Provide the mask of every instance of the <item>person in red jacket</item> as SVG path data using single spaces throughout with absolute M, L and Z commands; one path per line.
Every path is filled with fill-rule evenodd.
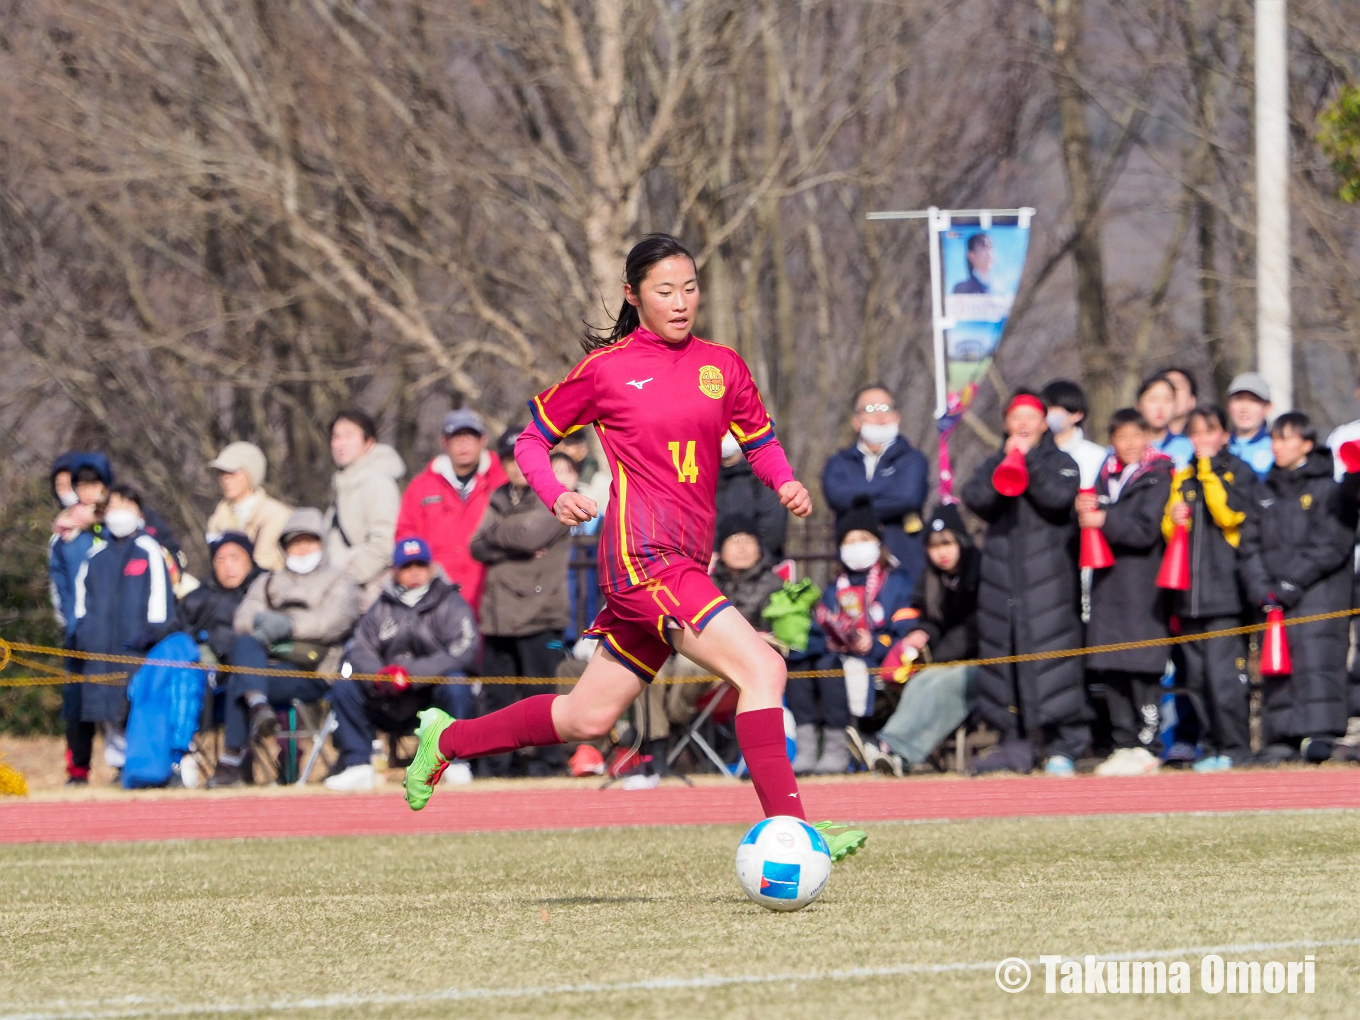
M 486 453 L 487 431 L 481 415 L 468 408 L 450 410 L 443 422 L 441 444 L 444 451 L 411 481 L 403 495 L 396 530 L 398 535 L 420 535 L 427 540 L 434 558 L 450 582 L 460 585 L 462 597 L 478 612 L 486 568 L 471 556 L 469 545 L 482 520 L 492 493 L 508 481 L 499 459 Z

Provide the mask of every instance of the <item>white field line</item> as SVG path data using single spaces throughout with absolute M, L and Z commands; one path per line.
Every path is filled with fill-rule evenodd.
M 636 991 L 668 991 L 756 985 L 776 985 L 995 970 L 1001 960 L 854 968 L 833 971 L 661 978 L 635 981 L 490 988 L 452 988 L 420 993 L 390 994 L 342 994 L 305 998 L 233 1002 L 178 1003 L 128 997 L 75 1004 L 94 1008 L 71 1008 L 61 1001 L 43 1005 L 36 1011 L 0 1014 L 0 1020 L 129 1020 L 133 1018 L 254 1013 L 274 1014 L 288 1012 L 429 1003 L 621 993 Z M 1330 948 L 1360 946 L 1360 939 L 1243 943 L 1100 954 L 1098 959 L 1111 961 L 1167 959 L 1214 954 L 1258 954 L 1282 950 Z M 1038 966 L 1038 958 L 1027 961 Z

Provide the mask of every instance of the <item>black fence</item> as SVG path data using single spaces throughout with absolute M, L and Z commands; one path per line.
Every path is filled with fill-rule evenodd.
M 797 578 L 809 577 L 822 588 L 827 584 L 837 557 L 834 540 L 834 528 L 830 522 L 809 522 L 792 520 L 785 539 L 784 558 L 795 562 Z M 596 578 L 598 539 L 597 535 L 572 537 L 573 546 L 569 569 L 569 580 L 573 593 L 573 633 L 579 636 L 591 621 L 590 606 L 600 600 L 590 598 L 592 584 L 597 584 Z

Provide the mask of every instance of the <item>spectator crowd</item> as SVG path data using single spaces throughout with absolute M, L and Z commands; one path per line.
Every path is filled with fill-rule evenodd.
M 1005 440 L 963 484 L 960 499 L 930 499 L 929 459 L 903 436 L 893 394 L 881 384 L 861 389 L 848 416 L 856 440 L 827 459 L 820 489 L 834 519 L 835 563 L 822 590 L 785 559 L 787 513 L 755 477 L 734 438 L 723 441 L 711 572 L 717 586 L 798 672 L 786 687 L 795 773 L 835 774 L 863 767 L 897 775 L 942 767 L 944 742 L 957 733 L 971 770 L 1073 774 L 1086 761 L 1101 775 L 1142 775 L 1174 763 L 1202 772 L 1291 761 L 1360 761 L 1360 666 L 1346 615 L 1287 628 L 1289 669 L 1250 670 L 1258 639 L 1222 632 L 1267 619 L 1339 614 L 1359 604 L 1360 421 L 1338 428 L 1325 444 L 1303 413 L 1271 414 L 1269 383 L 1254 372 L 1233 379 L 1224 409 L 1201 400 L 1191 372 L 1171 367 L 1148 378 L 1108 423 L 1109 448 L 1089 440 L 1085 393 L 1066 379 L 1013 395 L 1005 411 Z M 495 710 L 538 689 L 497 678 L 570 679 L 594 647 L 577 625 L 600 609 L 602 594 L 574 536 L 594 534 L 600 520 L 567 531 L 529 488 L 512 455 L 518 428 L 492 440 L 480 414 L 464 407 L 444 417 L 437 455 L 402 488 L 406 466 L 362 410 L 342 410 L 329 426 L 334 471 L 328 508 L 291 507 L 269 491 L 266 455 L 250 442 L 230 442 L 210 464 L 223 495 L 206 524 L 211 570 L 195 579 L 170 528 L 100 453 L 64 453 L 50 470 L 57 513 L 49 548 L 52 599 L 78 681 L 63 688 L 68 783 L 87 783 L 97 734 L 109 767 L 128 765 L 132 713 L 153 711 L 116 673 L 118 661 L 186 636 L 199 649 L 202 729 L 221 729 L 210 788 L 253 781 L 253 757 L 276 754 L 281 723 L 293 702 L 327 704 L 335 762 L 324 785 L 341 791 L 373 788 L 378 737 L 411 734 L 418 712 L 433 705 L 460 719 Z M 672 742 L 702 712 L 722 749 L 721 685 L 648 690 L 638 736 Z M 445 782 L 490 776 L 601 772 L 609 748 L 541 749 L 450 766 Z M 610 476 L 584 430 L 567 437 L 551 456 L 559 481 L 607 505 Z M 188 748 L 177 748 L 168 783 L 194 784 Z M 1121 644 L 1120 648 L 1082 655 L 1029 656 Z M 676 660 L 666 675 L 696 671 Z M 1215 635 L 1172 645 L 1171 636 Z

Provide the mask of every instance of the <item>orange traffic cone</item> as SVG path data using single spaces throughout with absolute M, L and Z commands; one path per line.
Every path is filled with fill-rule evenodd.
M 994 487 L 999 494 L 1009 497 L 1019 496 L 1027 489 L 1029 478 L 1024 453 L 1014 448 L 997 466 L 992 477 Z
M 1177 523 L 1171 541 L 1168 543 L 1157 579 L 1157 586 L 1165 589 L 1185 591 L 1190 588 L 1189 554 L 1188 545 L 1188 530 L 1184 524 Z
M 1292 673 L 1292 665 L 1284 623 L 1284 610 L 1277 606 L 1272 606 L 1267 608 L 1267 620 L 1262 642 L 1261 653 L 1260 672 L 1262 676 L 1273 676 L 1288 675 Z

